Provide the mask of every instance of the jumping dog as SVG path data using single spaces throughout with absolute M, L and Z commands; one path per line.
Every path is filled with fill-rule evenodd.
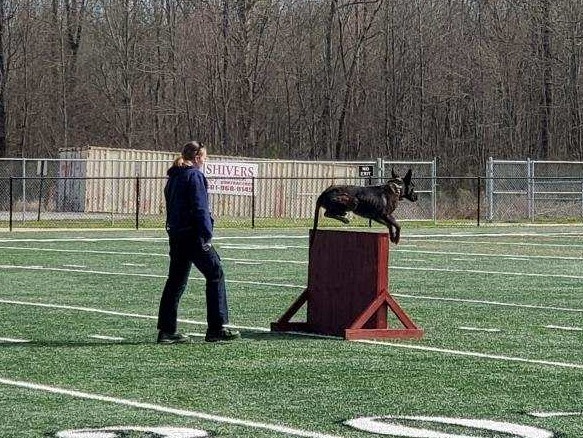
M 324 216 L 336 219 L 346 224 L 350 222 L 346 217 L 347 212 L 351 211 L 364 218 L 371 219 L 388 227 L 391 242 L 397 244 L 400 239 L 400 233 L 401 227 L 392 215 L 400 200 L 406 199 L 414 203 L 418 198 L 412 182 L 412 171 L 410 168 L 402 179 L 392 170 L 392 177 L 385 184 L 365 186 L 341 185 L 333 185 L 324 190 L 316 201 L 313 230 L 317 230 L 320 209 L 325 208 Z

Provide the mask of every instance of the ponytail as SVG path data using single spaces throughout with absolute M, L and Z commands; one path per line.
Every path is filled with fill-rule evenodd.
M 195 141 L 190 141 L 184 145 L 182 151 L 181 156 L 175 159 L 173 165 L 175 167 L 184 167 L 188 165 L 193 162 L 196 157 L 200 154 L 202 149 L 205 147 L 203 143 Z

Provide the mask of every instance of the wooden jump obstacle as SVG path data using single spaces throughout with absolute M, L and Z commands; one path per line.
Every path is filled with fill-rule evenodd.
M 389 293 L 388 288 L 388 276 L 389 244 L 388 233 L 330 230 L 311 230 L 310 235 L 310 245 L 307 287 L 277 322 L 271 324 L 271 331 L 291 331 L 340 336 L 347 340 L 381 338 L 421 338 L 424 330 L 418 328 Z M 307 317 L 305 322 L 291 322 L 292 318 L 305 303 L 307 303 Z M 388 313 L 389 309 L 403 325 L 399 328 L 388 327 Z

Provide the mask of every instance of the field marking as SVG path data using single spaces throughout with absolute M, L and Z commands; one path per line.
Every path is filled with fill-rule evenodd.
M 484 253 L 479 253 L 448 251 L 405 249 L 400 247 L 392 250 L 392 252 L 399 253 L 452 256 L 476 257 L 499 258 L 507 258 L 511 260 L 564 260 L 583 261 L 583 257 L 569 256 L 535 255 L 502 254 Z M 155 253 L 119 251 L 93 250 L 66 249 L 56 248 L 21 247 L 15 246 L 0 246 L 1 249 L 42 252 L 73 253 L 82 254 L 123 255 L 168 258 L 168 253 Z M 306 246 L 273 246 L 253 247 L 249 246 L 244 248 L 240 247 L 226 247 L 223 245 L 216 245 L 222 248 L 231 249 L 268 249 L 309 248 Z M 257 261 L 267 263 L 281 263 L 308 264 L 308 261 L 266 259 L 257 259 Z M 223 260 L 236 261 L 245 260 L 243 259 L 222 257 Z
M 391 250 L 398 253 L 410 253 L 434 255 L 454 256 L 475 257 L 504 258 L 515 260 L 545 259 L 558 260 L 570 260 L 579 261 L 583 260 L 583 257 L 569 256 L 556 256 L 534 255 L 501 254 L 487 253 L 458 252 L 452 251 L 416 250 L 398 249 Z
M 121 251 L 89 250 L 64 249 L 46 248 L 23 247 L 7 246 L 0 246 L 0 249 L 21 250 L 39 252 L 52 252 L 67 253 L 88 254 L 111 255 L 127 255 L 131 256 L 154 257 L 168 258 L 168 254 L 160 253 L 133 252 Z M 272 263 L 295 264 L 307 265 L 308 261 L 284 260 L 270 260 L 256 259 L 257 262 L 262 263 Z M 233 258 L 225 257 L 221 256 L 221 260 L 238 262 L 249 261 L 249 259 Z M 62 265 L 65 266 L 75 266 L 73 265 Z M 133 266 L 139 266 L 137 264 Z
M 461 273 L 483 274 L 488 275 L 501 275 L 516 276 L 533 277 L 556 278 L 570 279 L 583 280 L 583 275 L 554 274 L 548 273 L 525 273 L 501 271 L 491 271 L 472 269 L 439 268 L 435 268 L 425 267 L 421 268 L 405 266 L 391 266 L 391 269 L 397 269 L 415 271 L 438 272 Z
M 159 278 L 163 279 L 167 278 L 167 275 L 157 274 L 135 273 L 89 270 L 84 270 L 61 268 L 52 268 L 40 266 L 3 265 L 0 265 L 0 269 L 36 270 L 56 272 L 69 272 L 87 274 L 93 274 L 119 276 L 153 278 Z M 282 283 L 276 283 L 252 281 L 240 280 L 226 280 L 227 283 L 259 285 L 278 287 L 295 288 L 305 288 L 305 286 Z M 190 277 L 189 280 L 205 281 L 204 277 L 200 276 Z
M 149 403 L 84 392 L 46 385 L 0 378 L 0 383 L 9 386 L 16 387 L 62 395 L 83 399 L 110 403 L 140 409 L 176 415 L 182 417 L 197 418 L 203 420 L 272 431 L 289 435 L 311 438 L 343 438 L 339 436 L 314 432 L 273 424 L 238 419 L 234 418 L 175 408 Z
M 89 338 L 92 338 L 102 340 L 121 341 L 126 340 L 122 337 L 109 336 L 101 335 L 90 335 Z
M 583 247 L 583 244 L 567 244 L 545 243 L 514 242 L 481 241 L 472 240 L 454 239 L 423 239 L 424 242 L 440 243 L 465 244 L 477 245 L 484 244 L 492 245 L 511 246 L 547 247 L 570 248 L 575 249 Z M 515 237 L 521 237 L 518 235 L 512 235 Z M 480 237 L 478 236 L 472 236 L 475 237 Z
M 493 301 L 470 299 L 443 297 L 437 297 L 427 296 L 396 293 L 392 293 L 390 294 L 397 297 L 429 300 L 441 301 L 458 302 L 475 304 L 486 305 L 491 305 L 507 307 L 512 307 L 532 309 L 546 310 L 561 311 L 583 313 L 583 309 L 552 306 L 532 305 L 528 304 L 508 303 Z
M 453 355 L 465 356 L 469 357 L 478 358 L 491 359 L 510 362 L 517 362 L 553 366 L 579 369 L 583 369 L 583 364 L 542 360 L 521 358 L 520 357 L 489 354 L 468 351 L 448 349 L 433 347 L 408 344 L 396 343 L 385 341 L 363 340 L 355 340 L 351 342 L 363 343 L 377 345 L 383 345 L 400 348 L 416 350 L 446 353 Z
M 14 338 L 10 338 L 0 337 L 0 343 L 28 343 L 31 341 L 29 340 Z
M 485 328 L 473 327 L 463 326 L 459 326 L 458 329 L 462 330 L 473 331 L 488 332 L 492 333 L 497 332 L 501 332 L 501 330 L 496 328 Z
M 561 330 L 570 331 L 583 331 L 583 328 L 575 327 L 570 327 L 551 325 L 546 325 L 545 328 Z
M 283 250 L 292 248 L 295 249 L 305 249 L 309 247 L 306 245 L 296 246 L 298 245 L 261 245 L 227 244 L 221 243 L 216 245 L 222 249 L 241 250 Z
M 82 237 L 72 237 L 70 238 L 24 238 L 20 239 L 10 238 L 0 238 L 0 242 L 12 243 L 25 242 L 89 242 L 112 241 L 132 241 L 141 242 L 156 241 L 167 242 L 169 237 L 100 237 L 96 238 Z M 306 235 L 274 235 L 252 236 L 217 236 L 213 237 L 213 241 L 232 240 L 261 240 L 284 239 L 308 239 L 307 233 Z
M 574 312 L 583 312 L 583 309 L 552 306 L 533 305 L 490 301 L 442 297 L 436 297 L 415 295 L 398 293 L 391 293 L 392 296 L 416 299 L 421 299 L 441 301 L 448 301 L 513 307 Z M 38 266 L 0 265 L 0 269 L 46 270 L 50 271 L 65 272 L 83 273 L 118 276 L 153 278 L 166 279 L 167 275 L 156 274 L 136 273 L 85 270 L 81 270 L 58 268 L 47 268 Z M 233 280 L 227 279 L 226 283 L 277 287 L 299 289 L 305 289 L 306 285 L 280 283 L 240 280 Z M 200 281 L 204 281 L 204 277 L 190 277 L 190 280 Z
M 583 275 L 554 274 L 548 273 L 530 273 L 518 272 L 496 271 L 491 271 L 471 269 L 435 268 L 425 267 L 421 268 L 406 266 L 391 266 L 391 269 L 416 271 L 433 272 L 466 273 L 490 275 L 498 275 L 552 278 L 558 278 L 579 280 L 583 280 Z M 61 268 L 37 266 L 11 265 L 0 265 L 0 269 L 43 270 L 60 272 L 70 272 L 105 275 L 134 276 L 138 276 L 156 278 L 166 278 L 167 275 L 139 273 L 128 273 L 107 271 L 87 270 Z M 260 283 L 255 281 L 233 280 L 227 280 L 227 282 L 246 284 L 263 284 L 272 286 L 293 287 L 306 287 L 302 286 L 282 283 Z
M 469 351 L 457 350 L 411 344 L 395 343 L 382 341 L 354 340 L 353 342 L 358 342 L 382 345 L 408 349 L 418 350 L 456 355 L 468 356 L 477 358 L 509 361 L 551 366 L 583 369 L 583 364 L 540 360 L 474 352 Z M 114 311 L 92 308 L 86 308 L 78 306 L 58 305 L 43 303 L 24 302 L 20 301 L 0 299 L 0 303 L 61 309 L 82 311 L 121 316 L 136 317 L 136 318 L 156 320 L 157 316 Z M 271 332 L 270 328 L 260 327 L 252 327 L 229 324 L 228 327 L 251 331 L 266 332 Z M 336 339 L 343 339 L 338 337 L 296 332 L 288 332 L 291 333 L 313 338 Z M 178 319 L 178 322 L 189 324 L 206 326 L 207 322 L 181 319 Z
M 70 310 L 109 315 L 137 318 L 142 319 L 156 320 L 159 318 L 154 315 L 147 315 L 129 312 L 114 311 L 88 307 L 67 305 L 32 302 L 13 300 L 0 299 L 0 303 L 18 305 L 65 310 Z M 228 324 L 225 326 L 247 330 L 271 332 L 269 328 L 250 327 L 238 325 L 238 326 Z M 189 324 L 206 326 L 208 322 L 179 318 L 178 322 Z
M 530 412 L 527 414 L 534 417 L 543 418 L 559 417 L 570 416 L 583 416 L 583 411 L 581 412 L 562 412 L 558 411 L 560 412 Z

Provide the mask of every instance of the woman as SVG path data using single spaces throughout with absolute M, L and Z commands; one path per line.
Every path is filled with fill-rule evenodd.
M 168 277 L 161 298 L 158 319 L 158 343 L 170 344 L 186 342 L 190 339 L 185 335 L 177 332 L 177 315 L 179 302 L 186 287 L 192 264 L 204 275 L 206 282 L 207 329 L 205 340 L 211 342 L 232 340 L 240 337 L 240 332 L 224 327 L 228 322 L 228 309 L 224 274 L 220 259 L 211 242 L 213 235 L 213 222 L 208 203 L 208 182 L 201 169 L 207 157 L 207 151 L 202 143 L 191 141 L 184 146 L 181 155 L 167 172 L 168 178 L 164 192 L 167 212 L 166 229 L 169 236 L 170 254 L 170 261 Z

